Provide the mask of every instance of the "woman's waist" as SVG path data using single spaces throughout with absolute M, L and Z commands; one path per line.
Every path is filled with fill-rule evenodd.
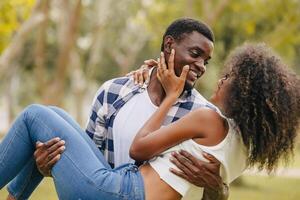
M 174 189 L 168 184 L 160 178 L 159 174 L 153 169 L 149 163 L 146 163 L 139 168 L 144 181 L 145 190 L 146 200 L 154 200 L 158 199 L 165 200 L 178 200 L 182 198 L 182 196 Z

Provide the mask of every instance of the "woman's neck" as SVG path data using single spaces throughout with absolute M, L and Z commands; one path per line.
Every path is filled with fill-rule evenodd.
M 227 113 L 226 110 L 225 102 L 220 99 L 215 100 L 217 99 L 210 99 L 211 104 L 212 103 L 220 109 L 223 114 L 226 114 Z

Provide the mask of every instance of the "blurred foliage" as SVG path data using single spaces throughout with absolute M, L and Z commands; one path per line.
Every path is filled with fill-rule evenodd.
M 2 0 L 0 3 L 0 54 L 9 43 L 12 37 L 12 36 L 19 27 L 24 21 L 24 20 L 28 18 L 32 9 L 32 7 L 34 4 L 35 0 Z
M 212 93 L 226 57 L 233 48 L 245 42 L 265 42 L 283 57 L 284 61 L 299 74 L 300 70 L 300 0 L 251 0 L 247 1 L 235 0 L 212 0 L 208 1 L 200 0 L 100 0 L 96 1 L 88 0 L 74 1 L 68 0 L 1 0 L 0 5 L 0 53 L 3 53 L 13 40 L 20 26 L 36 12 L 42 12 L 47 20 L 31 30 L 29 35 L 24 41 L 21 52 L 12 59 L 15 68 L 8 68 L 13 72 L 5 78 L 0 80 L 0 93 L 14 97 L 13 105 L 23 106 L 33 102 L 38 102 L 68 106 L 66 101 L 72 97 L 76 100 L 80 97 L 87 96 L 91 99 L 96 89 L 106 80 L 121 75 L 140 66 L 144 59 L 154 58 L 159 55 L 162 36 L 166 28 L 174 19 L 185 16 L 196 18 L 208 23 L 214 31 L 216 40 L 213 58 L 208 66 L 206 74 L 198 83 L 196 87 L 207 97 Z M 75 1 L 81 3 L 77 21 L 71 22 L 76 5 Z M 34 8 L 39 1 L 48 5 Z M 56 77 L 61 74 L 61 80 L 58 84 Z M 74 33 L 74 40 L 70 39 L 70 33 Z M 63 69 L 58 63 L 65 63 Z M 68 39 L 71 45 L 64 44 Z M 7 89 L 12 85 L 16 86 L 12 89 Z M 70 28 L 71 32 L 63 31 Z

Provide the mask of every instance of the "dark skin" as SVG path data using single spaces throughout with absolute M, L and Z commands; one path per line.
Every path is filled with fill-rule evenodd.
M 197 32 L 193 32 L 185 35 L 180 41 L 176 41 L 172 36 L 166 36 L 164 42 L 164 55 L 168 61 L 172 48 L 176 50 L 174 71 L 177 76 L 181 74 L 183 66 L 188 65 L 190 66 L 190 71 L 187 76 L 187 80 L 185 85 L 185 89 L 192 89 L 196 80 L 203 75 L 206 69 L 205 65 L 211 57 L 213 49 L 213 43 L 201 34 Z M 204 187 L 205 190 L 203 199 L 227 199 L 228 193 L 224 195 L 223 193 L 226 189 L 219 174 L 220 162 L 210 155 L 205 156 L 211 162 L 209 163 L 196 159 L 188 153 L 183 151 L 178 154 L 174 154 L 174 159 L 171 161 L 182 171 L 178 171 L 174 169 L 169 169 L 175 174 L 200 187 Z M 53 166 L 59 159 L 65 147 L 62 141 L 56 138 L 44 143 L 38 143 L 36 146 L 35 157 L 39 171 L 45 176 L 51 176 L 51 170 Z M 151 77 L 150 83 L 148 87 L 148 92 L 152 102 L 158 106 L 162 102 L 165 97 L 164 91 L 160 83 L 157 79 L 156 75 Z

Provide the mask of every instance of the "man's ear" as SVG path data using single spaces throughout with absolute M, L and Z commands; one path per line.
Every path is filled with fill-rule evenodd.
M 164 44 L 164 52 L 168 53 L 169 54 L 170 54 L 172 49 L 175 42 L 175 40 L 172 36 L 168 35 L 166 37 L 165 35 Z

